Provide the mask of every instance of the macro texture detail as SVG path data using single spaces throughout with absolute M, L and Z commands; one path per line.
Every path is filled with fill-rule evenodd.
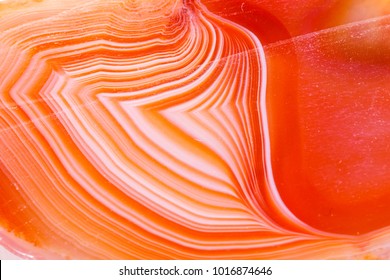
M 363 1 L 252 0 L 244 1 L 195 0 L 191 1 L 123 0 L 86 1 L 45 0 L 41 1 L 0 1 L 0 245 L 20 257 L 30 259 L 291 259 L 390 258 L 390 44 L 390 2 L 385 0 Z

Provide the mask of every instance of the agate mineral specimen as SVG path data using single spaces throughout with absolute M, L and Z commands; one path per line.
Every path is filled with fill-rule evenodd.
M 187 0 L 108 0 L 86 1 L 64 0 L 6 1 L 0 1 L 0 245 L 20 258 L 33 259 L 339 259 L 390 258 L 390 0 Z

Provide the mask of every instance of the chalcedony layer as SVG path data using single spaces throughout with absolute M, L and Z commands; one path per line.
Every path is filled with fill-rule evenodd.
M 0 8 L 0 243 L 8 249 L 24 258 L 125 259 L 226 259 L 373 258 L 389 258 L 390 218 L 390 160 L 390 66 L 388 1 L 376 1 L 367 5 L 374 8 L 368 13 L 335 14 L 346 8 L 338 1 L 295 1 L 303 4 L 298 15 L 291 1 L 200 1 L 56 1 L 4 2 Z M 310 14 L 319 2 L 328 2 L 323 11 L 317 11 L 322 21 Z M 301 18 L 312 23 L 309 28 L 300 24 Z M 350 0 L 349 12 L 359 4 Z

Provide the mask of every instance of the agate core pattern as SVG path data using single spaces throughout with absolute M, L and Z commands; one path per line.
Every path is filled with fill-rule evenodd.
M 57 0 L 13 1 L 0 1 L 0 245 L 12 254 L 25 259 L 382 259 L 390 259 L 390 0 L 356 1 L 326 0 L 187 0 L 104 0 L 91 1 Z

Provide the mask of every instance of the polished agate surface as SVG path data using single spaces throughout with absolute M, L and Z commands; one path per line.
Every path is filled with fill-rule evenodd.
M 0 0 L 0 241 L 2 258 L 16 257 L 28 259 L 390 259 L 390 0 L 167 0 L 105 0 L 89 1 L 61 0 Z

